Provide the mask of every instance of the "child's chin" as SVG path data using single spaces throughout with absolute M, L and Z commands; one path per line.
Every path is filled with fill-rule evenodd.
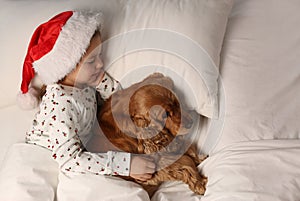
M 103 77 L 102 73 L 101 75 L 97 77 L 94 81 L 91 82 L 91 86 L 95 87 L 99 85 L 101 82 L 103 78 Z
M 93 83 L 88 85 L 91 87 L 96 88 L 97 84 Z
M 92 87 L 94 87 L 98 86 L 98 83 L 99 85 L 101 81 L 98 77 L 98 79 L 92 80 L 91 81 L 89 85 Z

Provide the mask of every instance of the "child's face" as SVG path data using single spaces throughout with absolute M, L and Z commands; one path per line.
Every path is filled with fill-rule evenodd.
M 89 47 L 88 47 L 86 52 L 77 66 L 72 72 L 68 74 L 62 82 L 62 84 L 64 84 L 81 88 L 88 85 L 93 87 L 97 86 L 102 79 L 104 74 L 103 67 L 103 63 L 101 57 L 101 40 L 99 32 L 97 32 L 93 37 L 91 40 Z

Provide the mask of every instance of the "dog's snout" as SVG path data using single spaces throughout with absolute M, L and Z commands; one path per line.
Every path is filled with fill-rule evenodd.
M 182 124 L 183 124 L 182 126 L 187 129 L 193 128 L 192 127 L 194 122 L 192 116 L 186 111 L 182 111 L 181 116 L 182 114 Z
M 185 123 L 185 127 L 188 129 L 190 129 L 193 125 L 194 122 L 193 122 L 192 118 L 188 118 Z

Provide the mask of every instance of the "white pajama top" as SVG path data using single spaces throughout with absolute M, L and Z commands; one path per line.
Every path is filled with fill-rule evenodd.
M 26 142 L 42 146 L 52 151 L 52 158 L 57 161 L 61 170 L 65 173 L 72 172 L 85 174 L 108 175 L 123 175 L 128 176 L 130 169 L 130 153 L 110 151 L 106 153 L 92 153 L 85 150 L 84 145 L 88 140 L 96 117 L 97 105 L 95 93 L 95 89 L 89 87 L 82 89 L 57 84 L 47 85 L 46 94 L 43 96 L 39 111 L 34 118 L 31 130 L 26 133 Z M 107 96 L 107 92 L 103 93 Z

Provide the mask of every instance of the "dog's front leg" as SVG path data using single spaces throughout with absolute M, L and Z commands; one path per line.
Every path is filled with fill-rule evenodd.
M 185 154 L 192 158 L 196 165 L 197 166 L 209 156 L 207 155 L 201 154 L 199 155 L 197 151 L 196 145 L 192 144 L 188 149 Z
M 177 156 L 178 159 L 176 160 L 175 156 L 165 156 L 161 158 L 160 163 L 160 167 L 164 167 L 164 168 L 158 171 L 151 180 L 147 181 L 150 183 L 151 182 L 158 182 L 174 180 L 181 181 L 187 184 L 192 191 L 198 194 L 203 195 L 206 189 L 207 178 L 199 173 L 196 167 L 196 165 L 192 158 L 187 155 L 180 156 L 182 157 Z
M 207 178 L 199 173 L 197 169 L 196 165 L 192 158 L 187 155 L 183 155 L 182 157 L 178 159 L 175 163 L 168 167 L 167 169 L 172 176 L 173 176 L 175 180 L 180 180 L 187 184 L 192 191 L 198 194 L 203 195 L 206 189 Z

